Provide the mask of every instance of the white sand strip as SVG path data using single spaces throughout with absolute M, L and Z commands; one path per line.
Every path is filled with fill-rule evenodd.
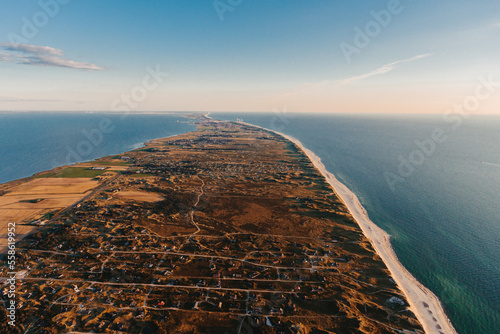
M 319 157 L 311 151 L 303 146 L 301 142 L 290 136 L 274 131 L 276 133 L 295 143 L 309 158 L 317 169 L 322 173 L 337 195 L 347 207 L 354 218 L 361 228 L 364 234 L 371 242 L 376 251 L 385 263 L 394 279 L 407 298 L 411 309 L 421 323 L 426 333 L 447 334 L 455 334 L 457 333 L 447 316 L 438 298 L 428 289 L 424 286 L 410 273 L 406 269 L 399 261 L 390 243 L 390 236 L 370 220 L 366 211 L 362 206 L 355 194 L 349 190 L 346 186 L 336 179 L 334 175 L 326 170 Z

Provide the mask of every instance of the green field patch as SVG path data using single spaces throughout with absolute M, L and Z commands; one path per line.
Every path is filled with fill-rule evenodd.
M 103 160 L 100 160 L 96 161 L 90 162 L 95 165 L 110 166 L 127 166 L 129 163 L 121 161 L 113 161 Z
M 44 219 L 48 219 L 48 220 L 52 219 L 57 211 L 53 211 L 46 213 L 40 218 Z
M 205 131 L 214 130 L 217 129 L 213 126 L 204 126 L 198 125 L 197 128 L 198 131 Z
M 93 170 L 86 167 L 70 167 L 64 169 L 57 173 L 50 173 L 38 176 L 41 178 L 93 178 L 100 175 L 104 174 L 107 170 Z
M 146 148 L 138 149 L 138 151 L 145 152 L 156 152 L 159 150 L 153 147 L 148 147 L 150 148 Z

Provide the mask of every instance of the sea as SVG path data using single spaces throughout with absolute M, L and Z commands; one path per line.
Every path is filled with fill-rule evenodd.
M 357 195 L 373 221 L 391 235 L 391 242 L 401 262 L 420 281 L 438 296 L 458 333 L 500 333 L 500 116 L 424 115 L 342 114 L 299 114 L 276 111 L 272 113 L 211 113 L 212 119 L 239 120 L 287 134 L 299 140 L 321 158 L 326 168 Z M 138 115 L 34 113 L 28 114 L 0 114 L 0 183 L 32 175 L 37 172 L 79 161 L 86 161 L 140 147 L 148 140 L 192 131 L 196 127 L 185 118 L 169 115 Z

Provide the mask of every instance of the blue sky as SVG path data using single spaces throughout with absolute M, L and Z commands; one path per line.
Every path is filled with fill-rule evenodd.
M 279 110 L 321 112 L 442 112 L 474 93 L 482 77 L 500 81 L 500 1 L 429 0 L 347 1 L 315 0 L 236 0 L 198 1 L 66 0 L 0 0 L 3 9 L 0 18 L 0 110 L 81 110 L 108 111 L 124 105 L 136 111 L 260 111 Z M 500 113 L 500 92 L 494 91 L 474 112 Z M 143 82 L 152 68 L 170 73 L 144 93 Z M 133 95 L 132 102 L 124 102 L 124 96 Z

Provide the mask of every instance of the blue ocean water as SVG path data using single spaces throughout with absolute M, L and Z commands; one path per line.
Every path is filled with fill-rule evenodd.
M 459 333 L 500 333 L 500 117 L 486 116 L 472 116 L 462 119 L 457 117 L 444 120 L 442 116 L 390 115 L 323 115 L 275 113 L 264 114 L 212 113 L 213 118 L 235 120 L 239 118 L 246 122 L 282 132 L 298 139 L 321 158 L 326 168 L 357 195 L 373 221 L 389 233 L 395 250 L 404 266 L 440 298 L 449 317 Z
M 34 173 L 73 163 L 92 160 L 103 156 L 120 153 L 139 147 L 146 141 L 157 138 L 170 136 L 195 130 L 194 124 L 187 124 L 187 119 L 182 117 L 167 115 L 139 115 L 87 114 L 34 113 L 20 114 L 0 114 L 0 183 L 33 175 Z

